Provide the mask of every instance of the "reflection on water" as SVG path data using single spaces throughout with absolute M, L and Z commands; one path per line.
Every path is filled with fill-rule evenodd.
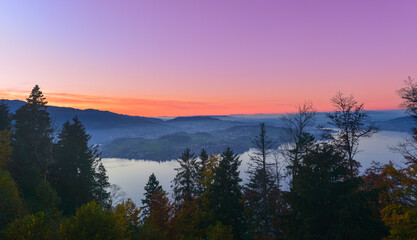
M 175 168 L 179 167 L 179 164 L 175 161 L 160 162 L 140 160 L 133 160 L 113 158 L 104 158 L 103 163 L 106 168 L 111 183 L 119 185 L 128 196 L 139 205 L 144 193 L 144 187 L 150 174 L 154 173 L 162 186 L 167 192 L 172 193 L 171 186 L 171 182 L 174 178 L 176 174 Z M 368 168 L 373 160 L 384 164 L 390 161 L 401 163 L 403 160 L 399 154 L 392 153 L 387 146 L 394 146 L 400 142 L 405 137 L 410 136 L 405 133 L 384 131 L 373 135 L 371 138 L 363 139 L 360 144 L 359 151 L 356 158 L 362 163 L 362 169 Z M 240 168 L 242 180 L 246 181 L 247 177 L 245 171 L 248 166 L 250 151 L 241 155 L 242 164 Z

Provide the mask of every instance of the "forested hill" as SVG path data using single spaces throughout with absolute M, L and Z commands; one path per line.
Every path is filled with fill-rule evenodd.
M 226 146 L 231 146 L 236 151 L 240 153 L 249 149 L 251 136 L 256 135 L 253 131 L 262 121 L 272 129 L 277 138 L 282 138 L 284 126 L 280 118 L 283 115 L 275 114 L 241 115 L 219 116 L 203 116 L 181 117 L 170 119 L 165 119 L 125 115 L 90 109 L 84 110 L 62 107 L 49 106 L 47 109 L 50 114 L 55 128 L 59 130 L 64 122 L 76 116 L 82 121 L 88 133 L 92 135 L 91 144 L 100 144 L 104 157 L 111 157 L 158 160 L 165 160 L 175 158 L 186 147 L 198 149 L 203 147 L 214 152 Z M 407 132 L 411 132 L 412 121 L 411 117 L 405 115 L 403 111 L 394 110 L 392 111 L 369 111 L 365 112 L 371 117 L 367 120 L 374 122 L 380 130 Z M 15 100 L 3 100 L 10 108 L 11 112 L 15 112 L 19 108 L 26 102 Z M 325 113 L 317 113 L 316 124 L 326 126 L 328 120 Z M 314 127 L 310 130 L 314 133 Z

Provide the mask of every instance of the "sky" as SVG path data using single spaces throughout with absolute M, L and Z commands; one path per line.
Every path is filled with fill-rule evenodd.
M 36 83 L 42 89 L 50 105 L 107 110 L 124 114 L 146 116 L 222 115 L 229 114 L 282 113 L 294 111 L 295 106 L 310 100 L 318 111 L 328 111 L 334 109 L 329 99 L 339 91 L 347 95 L 351 94 L 369 110 L 398 109 L 401 101 L 396 92 L 408 76 L 417 77 L 417 1 L 299 1 L 281 0 L 164 1 L 160 0 L 148 1 L 108 0 L 86 1 L 77 0 L 69 1 L 23 1 L 5 0 L 0 2 L 0 98 L 25 100 Z

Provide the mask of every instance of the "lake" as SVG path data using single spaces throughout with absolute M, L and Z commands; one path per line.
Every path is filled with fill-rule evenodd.
M 176 160 L 162 162 L 158 162 L 146 160 L 134 160 L 114 158 L 103 158 L 103 163 L 107 171 L 110 183 L 119 185 L 129 198 L 139 205 L 141 205 L 140 200 L 143 198 L 144 188 L 150 174 L 154 173 L 162 186 L 168 193 L 172 194 L 171 183 L 176 174 L 175 168 L 180 167 Z M 382 131 L 375 134 L 371 137 L 362 139 L 359 148 L 356 159 L 362 164 L 362 171 L 370 166 L 373 161 L 380 162 L 384 164 L 390 161 L 400 164 L 403 162 L 402 156 L 392 152 L 388 149 L 388 146 L 395 146 L 405 137 L 410 135 L 406 133 L 385 131 Z M 242 179 L 246 182 L 247 178 L 246 169 L 247 171 L 251 150 L 239 155 L 242 162 L 240 169 Z

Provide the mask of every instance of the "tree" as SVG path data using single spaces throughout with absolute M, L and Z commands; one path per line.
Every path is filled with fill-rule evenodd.
M 142 209 L 143 213 L 145 216 L 149 214 L 149 205 L 151 197 L 155 192 L 162 191 L 162 186 L 160 186 L 159 182 L 156 178 L 156 177 L 153 172 L 149 177 L 149 179 L 146 185 L 145 186 L 145 191 L 144 196 L 145 198 L 141 200 L 142 202 Z
M 0 131 L 5 130 L 9 130 L 11 126 L 11 120 L 10 116 L 9 109 L 8 105 L 3 102 L 5 101 L 1 101 L 0 104 Z
M 127 201 L 123 201 L 115 206 L 113 210 L 114 214 L 121 216 L 124 220 L 128 230 L 128 235 L 132 237 L 132 239 L 137 239 L 139 236 L 139 228 L 143 222 L 141 216 L 141 209 L 137 208 L 136 204 L 130 199 L 125 200 Z
M 17 240 L 15 239 L 24 240 L 29 240 L 38 239 L 49 240 L 56 239 L 56 235 L 53 222 L 51 225 L 51 220 L 46 217 L 45 213 L 39 211 L 38 213 L 26 216 L 22 218 L 17 219 L 6 228 L 3 232 L 3 239 L 8 240 Z
M 4 170 L 5 169 L 10 165 L 12 161 L 12 157 L 13 151 L 11 144 L 10 134 L 9 130 L 0 130 L 0 170 Z
M 150 227 L 157 231 L 163 238 L 159 239 L 167 239 L 170 231 L 171 231 L 171 222 L 173 215 L 173 207 L 168 198 L 168 194 L 162 189 L 156 191 L 150 196 L 148 206 L 149 210 L 149 214 L 145 220 L 145 226 Z
M 198 184 L 198 195 L 200 195 L 205 191 L 205 187 L 202 185 L 201 184 L 203 176 L 203 173 L 206 169 L 207 162 L 209 158 L 209 157 L 205 149 L 202 149 L 201 153 L 200 153 L 197 169 L 198 179 L 199 177 Z
M 259 236 L 269 236 L 272 232 L 271 228 L 272 224 L 271 224 L 273 216 L 270 203 L 272 194 L 276 187 L 275 184 L 275 180 L 271 169 L 271 165 L 268 161 L 268 158 L 275 146 L 275 144 L 266 134 L 266 128 L 264 122 L 260 126 L 260 133 L 253 141 L 255 151 L 251 158 L 251 164 L 248 172 L 249 176 L 249 181 L 245 188 L 245 198 L 249 207 L 252 212 L 252 223 L 254 227 L 255 234 Z
M 290 193 L 291 214 L 289 228 L 289 239 L 381 239 L 384 234 L 384 226 L 380 221 L 376 221 L 372 216 L 372 210 L 367 204 L 367 193 L 359 190 L 361 179 L 357 177 L 351 178 L 349 166 L 346 162 L 344 157 L 334 146 L 327 144 L 316 144 L 315 148 L 311 150 L 304 158 L 300 167 Z
M 212 186 L 209 189 L 209 196 L 210 208 L 213 212 L 214 218 L 225 226 L 230 226 L 235 239 L 241 239 L 245 230 L 244 221 L 243 219 L 244 213 L 242 186 L 239 184 L 242 180 L 239 175 L 240 173 L 238 169 L 241 163 L 238 156 L 234 154 L 232 150 L 229 148 L 222 153 L 221 158 L 222 158 L 218 166 L 215 170 L 215 172 Z
M 35 187 L 40 181 L 42 177 L 45 181 L 49 175 L 49 171 L 52 163 L 52 138 L 53 130 L 51 126 L 51 120 L 47 111 L 47 102 L 42 92 L 36 84 L 27 100 L 27 103 L 17 110 L 14 117 L 15 122 L 13 134 L 13 161 L 10 168 L 12 175 L 21 189 L 25 199 L 32 199 L 36 198 Z
M 368 123 L 367 120 L 370 117 L 364 112 L 364 104 L 359 104 L 352 95 L 348 96 L 344 96 L 340 91 L 330 100 L 337 109 L 332 113 L 328 114 L 329 124 L 337 129 L 337 134 L 329 135 L 331 141 L 345 156 L 348 163 L 351 178 L 352 177 L 356 176 L 359 172 L 360 163 L 355 160 L 354 159 L 358 149 L 360 139 L 364 137 L 369 137 L 378 130 L 373 125 Z
M 191 150 L 187 148 L 181 155 L 178 160 L 180 167 L 175 169 L 177 172 L 176 176 L 173 182 L 174 184 L 173 186 L 174 190 L 175 200 L 178 202 L 183 201 L 187 201 L 191 203 L 198 190 L 197 187 L 198 177 L 197 170 L 196 166 L 197 166 L 196 162 L 197 160 L 194 154 L 189 151 Z
M 381 173 L 384 179 L 383 184 L 385 191 L 382 192 L 379 199 L 385 207 L 381 211 L 383 221 L 390 229 L 390 233 L 387 239 L 417 239 L 417 179 L 417 164 L 412 164 L 403 169 L 396 169 L 391 162 L 384 167 Z
M 124 240 L 128 239 L 128 227 L 123 217 L 119 214 L 115 214 L 109 210 L 103 209 L 102 206 L 93 201 L 82 206 L 76 210 L 75 216 L 70 217 L 62 224 L 58 230 L 58 237 L 62 239 L 86 239 L 119 240 Z
M 297 106 L 297 112 L 283 116 L 282 120 L 286 128 L 291 145 L 287 151 L 287 158 L 289 161 L 289 167 L 291 170 L 291 177 L 292 179 L 296 176 L 298 169 L 299 162 L 306 153 L 308 149 L 314 142 L 314 136 L 307 132 L 308 128 L 313 126 L 315 118 L 316 112 L 311 102 L 308 102 L 301 106 Z
M 76 208 L 93 200 L 100 202 L 98 203 L 106 204 L 110 194 L 106 190 L 109 186 L 108 179 L 106 175 L 105 169 L 101 162 L 100 155 L 96 147 L 92 147 L 88 145 L 91 136 L 87 134 L 84 127 L 77 117 L 74 117 L 72 125 L 68 120 L 64 125 L 58 137 L 55 153 L 56 163 L 53 169 L 53 174 L 52 183 L 62 200 L 62 207 L 65 214 L 70 214 L 74 212 Z
M 4 228 L 8 224 L 14 220 L 14 219 L 23 215 L 24 211 L 23 203 L 20 197 L 18 188 L 15 182 L 7 171 L 0 170 L 0 230 Z

